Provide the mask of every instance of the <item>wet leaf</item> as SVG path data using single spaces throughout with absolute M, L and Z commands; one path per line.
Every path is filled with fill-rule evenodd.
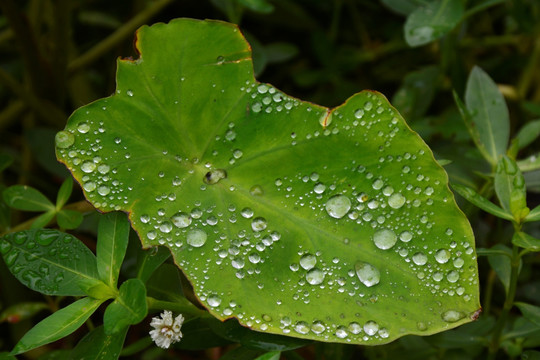
M 100 279 L 113 288 L 116 288 L 122 263 L 125 256 L 128 243 L 130 226 L 125 214 L 118 212 L 102 215 L 99 223 L 97 244 L 96 248 L 97 260 L 97 266 Z
M 60 339 L 70 334 L 80 327 L 92 314 L 98 307 L 102 301 L 93 299 L 87 297 L 79 300 L 57 311 L 37 324 L 22 337 L 10 354 L 16 355 Z
M 57 157 L 66 164 L 82 187 L 87 198 L 101 211 L 125 210 L 145 247 L 164 245 L 170 248 L 176 262 L 193 285 L 195 294 L 213 315 L 220 319 L 237 317 L 244 326 L 260 331 L 323 341 L 382 344 L 407 334 L 430 334 L 466 323 L 479 307 L 477 269 L 472 231 L 448 188 L 446 172 L 437 164 L 430 150 L 382 95 L 368 90 L 355 95 L 338 108 L 330 109 L 289 97 L 272 86 L 254 81 L 249 47 L 235 26 L 220 22 L 183 19 L 140 29 L 136 37 L 141 59 L 119 61 L 117 93 L 77 110 L 57 137 Z
M 465 97 L 465 102 L 472 125 L 475 129 L 475 134 L 471 134 L 477 146 L 485 158 L 493 165 L 497 164 L 499 156 L 506 153 L 509 137 L 509 113 L 504 98 L 498 89 L 494 81 L 480 68 L 475 66 L 470 74 L 467 83 Z
M 126 327 L 123 331 L 110 335 L 105 334 L 104 328 L 103 326 L 99 326 L 90 331 L 72 350 L 69 359 L 92 360 L 101 360 L 118 359 L 120 352 L 121 352 L 128 328 Z
M 137 279 L 129 279 L 120 286 L 118 297 L 106 308 L 104 315 L 104 324 L 105 334 L 109 335 L 117 333 L 130 325 L 140 322 L 147 314 L 146 291 L 145 287 L 141 280 Z
M 419 46 L 427 44 L 443 36 L 452 30 L 462 19 L 464 8 L 462 1 L 444 0 L 437 0 L 429 2 L 413 11 L 407 18 L 404 29 L 406 42 L 411 46 Z
M 54 210 L 55 208 L 51 201 L 44 196 L 41 192 L 31 187 L 24 185 L 15 185 L 3 190 L 3 196 L 4 200 L 8 206 L 15 209 L 27 211 L 43 211 Z
M 6 235 L 0 239 L 0 251 L 6 264 L 17 279 L 31 289 L 49 295 L 80 296 L 85 294 L 81 287 L 83 281 L 96 281 L 97 276 L 96 259 L 92 252 L 81 242 L 71 235 L 50 229 L 38 229 L 19 232 Z

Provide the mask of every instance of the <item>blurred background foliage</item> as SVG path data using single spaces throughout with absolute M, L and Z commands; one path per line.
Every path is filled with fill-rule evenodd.
M 475 147 L 455 105 L 453 90 L 463 99 L 468 75 L 474 65 L 481 67 L 497 84 L 509 107 L 511 135 L 535 133 L 540 115 L 540 2 L 536 0 L 432 0 L 132 0 L 0 0 L 0 191 L 13 184 L 25 184 L 36 188 L 53 200 L 61 184 L 69 176 L 64 166 L 56 162 L 54 151 L 54 134 L 63 128 L 70 113 L 76 108 L 113 93 L 115 86 L 116 58 L 137 56 L 133 45 L 134 33 L 139 26 L 181 17 L 216 19 L 237 23 L 252 46 L 255 71 L 258 81 L 270 83 L 290 95 L 326 106 L 338 106 L 353 94 L 367 88 L 384 93 L 433 150 L 437 159 L 452 161 L 446 166 L 451 182 L 479 188 L 492 171 Z M 407 337 L 388 345 L 372 348 L 319 343 L 282 356 L 292 359 L 374 359 L 481 358 L 486 345 L 484 335 L 489 332 L 504 300 L 504 288 L 497 278 L 504 265 L 490 257 L 491 268 L 486 258 L 479 258 L 484 312 L 479 321 L 452 331 L 426 338 Z M 25 288 L 15 280 L 0 261 L 0 350 L 8 350 L 48 308 L 53 311 L 61 300 L 41 296 Z M 540 345 L 540 329 L 533 327 L 515 311 L 505 333 L 502 357 L 536 358 L 525 350 Z M 462 201 L 477 237 L 477 246 L 486 248 L 510 242 L 512 227 Z M 517 298 L 540 306 L 540 259 L 537 255 L 526 258 L 520 275 Z M 11 211 L 0 198 L 0 235 L 30 219 L 33 214 Z M 530 209 L 540 202 L 540 170 L 534 169 L 525 173 Z M 89 215 L 77 230 L 77 234 L 91 249 L 95 244 L 96 216 Z M 201 351 L 176 349 L 187 359 L 216 359 L 221 353 L 220 347 Z M 540 153 L 540 142 L 536 140 L 518 150 L 518 160 Z M 409 31 L 416 21 L 432 21 L 438 21 L 428 34 Z M 127 344 L 147 335 L 144 325 L 128 336 Z M 196 345 L 196 350 L 225 344 L 222 339 Z M 76 333 L 58 346 L 71 347 L 82 334 Z M 148 350 L 142 359 L 165 358 L 163 353 Z M 23 302 L 28 303 L 16 311 L 16 318 L 10 317 L 9 308 Z M 538 222 L 526 229 L 533 236 L 540 237 Z M 82 200 L 82 194 L 76 184 L 72 201 Z M 237 352 L 236 358 L 254 358 L 254 354 Z M 483 194 L 493 196 L 493 189 L 481 189 Z M 439 13 L 429 12 L 443 5 L 447 6 Z M 29 353 L 30 358 L 38 358 L 40 353 Z M 179 347 L 190 348 L 188 340 Z

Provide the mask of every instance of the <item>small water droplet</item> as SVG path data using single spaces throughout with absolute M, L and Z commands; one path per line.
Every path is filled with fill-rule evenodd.
M 252 220 L 251 226 L 253 230 L 254 231 L 259 232 L 266 229 L 267 225 L 267 222 L 265 218 L 261 217 L 257 217 Z
M 294 326 L 294 330 L 298 333 L 302 334 L 306 334 L 308 333 L 310 329 L 307 323 L 302 321 L 298 321 Z
M 405 204 L 406 200 L 406 198 L 400 193 L 393 193 L 388 199 L 388 205 L 393 208 L 395 209 L 399 209 L 400 208 Z
M 409 242 L 412 238 L 412 234 L 408 231 L 403 231 L 399 236 L 400 240 L 403 242 Z
M 326 203 L 325 207 L 327 212 L 331 217 L 339 219 L 346 215 L 349 211 L 351 207 L 351 203 L 350 199 L 346 196 L 342 195 L 335 195 L 330 198 Z
M 94 171 L 96 168 L 96 164 L 92 161 L 84 161 L 81 166 L 81 170 L 86 173 L 90 173 Z
M 211 294 L 207 299 L 207 301 L 208 305 L 212 307 L 216 307 L 220 305 L 222 300 L 221 299 L 220 297 L 215 294 Z
M 326 187 L 327 186 L 322 183 L 316 183 L 314 187 L 314 192 L 317 194 L 321 194 L 325 191 Z
M 336 336 L 337 337 L 341 339 L 346 338 L 348 335 L 347 329 L 343 326 L 339 326 L 336 330 L 335 334 Z
M 311 270 L 306 274 L 306 280 L 309 284 L 313 285 L 317 285 L 322 283 L 325 277 L 325 275 L 323 271 L 319 269 L 315 268 Z
M 263 188 L 259 185 L 255 185 L 250 188 L 250 194 L 254 196 L 260 196 L 264 194 L 264 192 Z
M 425 254 L 421 252 L 418 252 L 413 255 L 412 259 L 415 264 L 421 266 L 426 264 L 428 259 L 426 255 Z
M 194 247 L 200 247 L 204 245 L 207 239 L 207 235 L 206 232 L 200 229 L 192 229 L 194 230 L 190 230 L 187 234 L 187 238 L 186 240 L 188 244 Z
M 311 331 L 316 334 L 320 334 L 324 332 L 326 330 L 326 326 L 325 325 L 322 321 L 317 320 L 313 322 L 311 326 Z
M 179 228 L 183 228 L 187 227 L 191 224 L 192 220 L 192 219 L 187 213 L 183 212 L 179 212 L 177 213 L 171 217 L 171 220 L 174 225 Z
M 225 170 L 221 169 L 213 169 L 205 174 L 203 181 L 207 184 L 215 184 L 219 182 L 221 180 L 227 178 L 227 173 Z
M 248 207 L 247 207 L 241 210 L 241 212 L 242 217 L 248 219 L 252 217 L 253 217 L 254 213 L 252 209 Z
M 348 328 L 349 332 L 355 335 L 360 333 L 362 331 L 362 327 L 356 322 L 351 322 L 350 324 L 349 322 Z
M 88 132 L 90 129 L 90 127 L 88 123 L 86 122 L 82 122 L 78 124 L 77 129 L 80 133 L 84 134 Z
M 464 318 L 465 316 L 466 315 L 462 312 L 461 312 L 454 310 L 449 310 L 447 311 L 442 313 L 441 316 L 443 320 L 443 321 L 451 323 L 456 322 Z
M 169 233 L 172 229 L 172 223 L 169 221 L 163 221 L 159 226 L 160 231 L 164 233 Z
M 448 262 L 450 258 L 450 254 L 447 250 L 443 249 L 441 249 L 437 251 L 435 255 L 435 258 L 438 263 L 443 264 Z
M 397 241 L 397 237 L 396 235 L 392 230 L 388 229 L 382 229 L 374 233 L 373 238 L 374 243 L 379 249 L 386 250 L 391 248 L 395 245 Z

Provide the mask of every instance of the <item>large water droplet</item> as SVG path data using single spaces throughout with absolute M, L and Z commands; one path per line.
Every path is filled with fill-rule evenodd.
M 348 327 L 349 332 L 356 335 L 357 334 L 358 334 L 362 331 L 362 327 L 356 322 L 351 322 Z
M 373 236 L 373 240 L 376 246 L 380 249 L 385 250 L 389 249 L 393 247 L 397 241 L 397 236 L 392 230 L 386 229 L 376 231 Z
M 251 218 L 254 214 L 253 210 L 250 208 L 247 207 L 243 209 L 242 208 L 241 213 L 242 217 L 246 218 L 247 219 Z
M 84 134 L 88 132 L 90 129 L 90 127 L 88 123 L 86 122 L 82 122 L 78 124 L 77 129 L 79 132 Z
M 169 233 L 172 229 L 172 223 L 169 221 L 163 221 L 159 226 L 160 231 L 164 233 Z
M 424 253 L 420 252 L 416 253 L 415 253 L 412 258 L 413 262 L 417 265 L 424 265 L 426 264 L 428 259 L 426 255 Z
M 319 269 L 315 268 L 311 270 L 306 274 L 306 280 L 309 284 L 313 285 L 317 285 L 322 283 L 324 279 L 325 275 L 323 271 Z
M 90 173 L 94 171 L 96 168 L 96 164 L 92 161 L 85 161 L 81 166 L 81 170 L 86 173 Z
M 320 321 L 317 320 L 313 322 L 311 326 L 311 331 L 315 333 L 315 334 L 319 334 L 323 333 L 326 329 L 326 327 L 324 323 Z
M 192 229 L 194 230 L 190 230 L 187 234 L 187 243 L 192 246 L 195 247 L 200 247 L 204 245 L 207 239 L 207 235 L 206 232 L 200 229 Z
M 301 257 L 299 262 L 301 267 L 306 270 L 310 270 L 316 266 L 317 260 L 315 256 L 311 254 L 306 254 Z
M 346 215 L 349 211 L 351 207 L 351 202 L 349 198 L 343 195 L 335 195 L 330 198 L 326 203 L 326 211 L 331 217 L 339 219 Z
M 389 206 L 395 209 L 399 209 L 400 208 L 405 204 L 406 200 L 406 199 L 402 194 L 398 193 L 394 193 L 388 198 L 388 202 Z
M 365 323 L 363 327 L 364 331 L 367 335 L 372 336 L 376 334 L 379 329 L 379 325 L 374 321 L 369 321 Z
M 299 333 L 302 334 L 306 334 L 308 333 L 310 329 L 308 324 L 306 322 L 300 321 L 294 325 L 294 330 Z
M 336 330 L 335 334 L 336 336 L 337 337 L 341 339 L 346 338 L 348 335 L 347 329 L 343 326 L 339 326 Z
M 252 220 L 251 226 L 253 230 L 254 231 L 259 232 L 267 228 L 267 222 L 265 218 L 261 217 L 257 217 Z
M 356 273 L 359 279 L 365 286 L 370 287 L 378 284 L 380 280 L 380 273 L 378 269 L 368 263 L 363 262 L 359 262 L 355 264 Z
M 67 131 L 61 131 L 56 134 L 55 139 L 56 147 L 64 149 L 69 147 L 72 146 L 75 140 L 74 135 Z
M 171 220 L 174 225 L 179 228 L 184 228 L 190 225 L 192 221 L 192 219 L 187 213 L 183 212 L 179 212 L 177 213 L 171 217 Z
M 450 254 L 447 250 L 443 249 L 441 249 L 437 251 L 435 255 L 435 258 L 438 263 L 443 264 L 447 262 L 450 258 Z
M 450 322 L 451 323 L 456 322 L 464 318 L 465 316 L 465 314 L 461 312 L 454 310 L 449 310 L 441 314 L 442 319 L 446 322 Z
M 213 294 L 207 298 L 208 305 L 212 307 L 216 307 L 220 305 L 221 303 L 221 298 L 215 294 Z

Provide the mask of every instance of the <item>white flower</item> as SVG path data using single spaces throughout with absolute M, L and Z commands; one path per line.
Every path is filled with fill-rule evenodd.
M 170 345 L 174 343 L 179 341 L 182 337 L 182 333 L 180 330 L 184 320 L 184 317 L 180 314 L 173 320 L 172 316 L 172 312 L 165 310 L 161 315 L 161 317 L 153 317 L 150 324 L 154 329 L 149 332 L 152 339 L 156 344 L 158 346 L 164 349 L 168 349 Z

